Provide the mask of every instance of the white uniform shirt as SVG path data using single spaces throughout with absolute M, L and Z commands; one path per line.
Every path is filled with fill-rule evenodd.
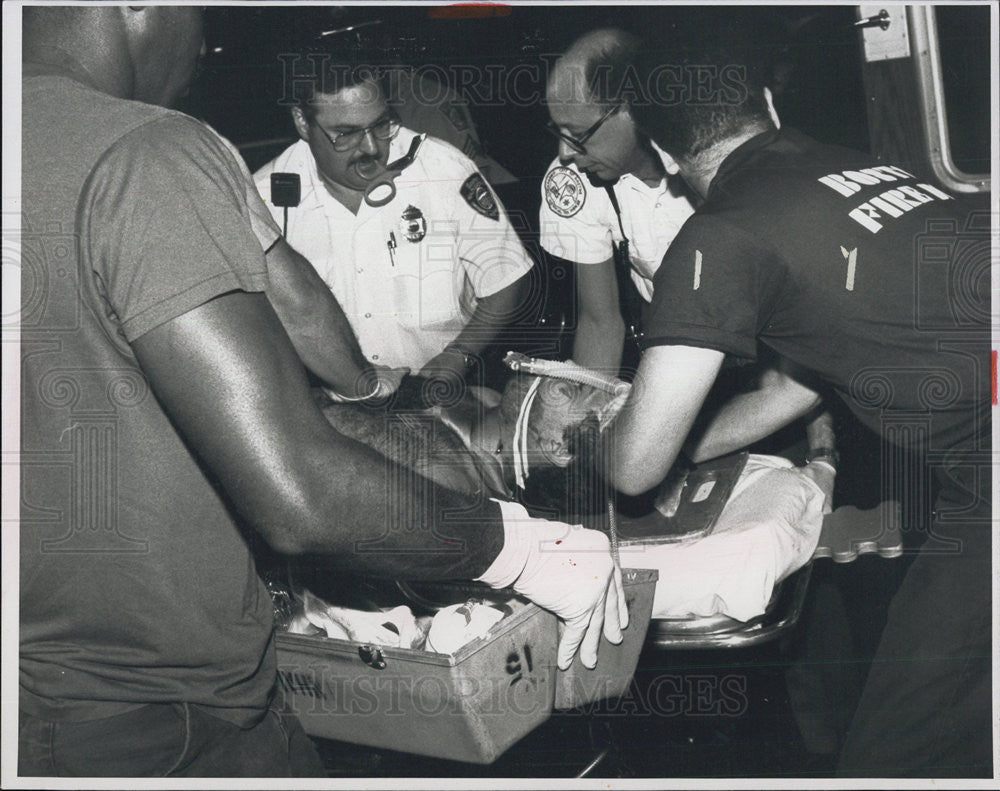
M 543 178 L 540 214 L 540 243 L 551 255 L 583 265 L 600 263 L 613 257 L 613 245 L 622 239 L 617 216 L 605 189 L 594 186 L 573 164 L 563 165 L 556 158 Z M 648 302 L 653 295 L 652 279 L 668 247 L 694 209 L 688 197 L 670 189 L 670 180 L 664 178 L 658 186 L 651 187 L 633 175 L 625 174 L 614 186 L 622 217 L 622 223 L 630 243 L 631 276 L 641 296 Z
M 363 203 L 356 216 L 328 192 L 318 174 L 308 143 L 300 140 L 254 174 L 257 187 L 277 223 L 283 224 L 283 209 L 270 203 L 270 173 L 297 172 L 302 180 L 300 206 L 288 209 L 287 242 L 310 261 L 341 304 L 366 357 L 379 364 L 420 369 L 460 333 L 471 317 L 478 299 L 498 292 L 528 272 L 533 264 L 499 203 L 469 158 L 451 146 L 430 136 L 424 140 L 413 163 L 395 180 L 397 192 L 392 201 L 377 209 Z M 389 162 L 406 154 L 415 133 L 403 127 L 390 145 Z

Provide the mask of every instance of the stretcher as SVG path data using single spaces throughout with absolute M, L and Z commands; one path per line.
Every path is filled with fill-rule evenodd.
M 897 502 L 884 502 L 871 510 L 863 511 L 851 506 L 840 507 L 823 518 L 815 547 L 808 562 L 775 585 L 762 613 L 742 621 L 724 614 L 651 619 L 645 640 L 648 649 L 673 651 L 749 649 L 779 639 L 792 631 L 798 623 L 807 594 L 814 562 L 825 558 L 840 563 L 852 562 L 861 554 L 876 554 L 884 558 L 894 558 L 903 554 L 900 528 L 901 510 Z M 637 520 L 616 520 L 613 508 L 608 519 L 619 531 L 616 541 L 627 548 L 634 541 L 679 545 L 704 539 L 715 528 L 747 459 L 746 454 L 737 454 L 686 472 L 666 488 L 669 496 L 658 502 L 658 511 Z M 622 759 L 613 722 L 604 721 L 604 738 L 595 738 L 594 727 L 590 729 L 592 758 L 576 777 L 588 777 L 599 764 Z
M 738 619 L 724 613 L 651 618 L 646 644 L 663 650 L 724 649 L 747 648 L 777 639 L 796 627 L 806 597 L 813 564 L 818 559 L 830 559 L 838 563 L 853 562 L 860 554 L 876 554 L 884 558 L 894 558 L 902 555 L 901 520 L 900 505 L 895 502 L 883 502 L 873 509 L 862 511 L 853 506 L 844 506 L 823 517 L 818 538 L 809 562 L 776 583 L 763 611 L 749 618 Z M 709 535 L 723 508 L 708 497 L 697 503 L 689 503 L 706 481 L 725 480 L 735 465 L 730 458 L 718 466 L 711 466 L 692 475 L 677 513 L 680 518 L 658 540 L 680 544 L 698 541 Z M 651 533 L 653 517 L 625 526 L 636 534 Z M 733 487 L 727 483 L 719 488 L 719 496 L 728 497 Z M 695 506 L 685 512 L 684 503 Z M 625 538 L 626 546 L 637 539 Z
M 888 501 L 868 511 L 845 505 L 820 518 L 815 542 L 800 566 L 775 582 L 759 613 L 745 613 L 740 619 L 724 612 L 657 618 L 657 607 L 665 607 L 656 600 L 646 636 L 646 646 L 666 650 L 726 649 L 748 648 L 778 639 L 796 627 L 807 593 L 814 561 L 828 558 L 838 563 L 852 562 L 861 554 L 873 554 L 889 559 L 902 555 L 901 510 L 898 502 Z M 654 511 L 636 519 L 622 519 L 609 512 L 623 564 L 644 566 L 644 557 L 628 551 L 636 547 L 671 547 L 670 552 L 706 545 L 725 522 L 726 512 L 749 464 L 765 459 L 742 452 L 685 471 L 668 479 Z M 780 484 L 762 480 L 758 483 L 772 502 L 780 498 Z M 669 566 L 655 563 L 661 586 L 666 586 Z

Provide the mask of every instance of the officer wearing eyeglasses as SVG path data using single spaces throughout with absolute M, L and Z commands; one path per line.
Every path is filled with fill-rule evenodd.
M 572 357 L 578 364 L 617 371 L 621 362 L 625 324 L 619 308 L 619 292 L 615 269 L 616 252 L 621 265 L 626 266 L 640 296 L 647 302 L 652 298 L 652 278 L 668 246 L 694 209 L 679 179 L 668 174 L 645 138 L 636 128 L 627 101 L 629 71 L 633 71 L 639 40 L 622 30 L 606 29 L 590 32 L 579 39 L 556 62 L 547 87 L 547 102 L 551 120 L 547 128 L 558 138 L 558 155 L 544 176 L 540 214 L 541 244 L 552 255 L 576 263 L 578 319 Z
M 255 181 L 275 219 L 283 223 L 284 210 L 271 202 L 271 173 L 297 173 L 301 180 L 301 202 L 288 213 L 286 239 L 313 264 L 342 306 L 366 356 L 373 364 L 401 368 L 453 382 L 467 375 L 481 353 L 519 306 L 523 277 L 533 266 L 503 209 L 472 161 L 452 146 L 429 136 L 422 141 L 411 163 L 392 179 L 396 194 L 382 206 L 364 198 L 372 186 L 393 176 L 385 167 L 409 153 L 417 133 L 399 125 L 377 71 L 333 57 L 313 79 L 296 78 L 291 116 L 300 139 L 254 175 Z

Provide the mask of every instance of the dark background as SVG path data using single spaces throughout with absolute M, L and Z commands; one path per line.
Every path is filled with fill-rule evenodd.
M 296 53 L 323 31 L 359 26 L 357 31 L 378 31 L 378 37 L 398 60 L 417 66 L 432 64 L 446 72 L 457 65 L 482 68 L 484 80 L 464 91 L 487 150 L 517 177 L 540 178 L 555 150 L 551 140 L 539 132 L 547 116 L 541 102 L 527 104 L 511 94 L 543 96 L 544 80 L 532 83 L 526 64 L 544 76 L 547 64 L 581 33 L 599 27 L 616 26 L 669 41 L 671 32 L 709 31 L 736 21 L 772 65 L 771 85 L 783 121 L 823 141 L 861 149 L 868 148 L 867 122 L 861 76 L 860 38 L 853 26 L 857 10 L 852 6 L 686 6 L 517 6 L 481 11 L 492 15 L 481 18 L 452 18 L 444 8 L 394 6 L 256 7 L 250 4 L 234 8 L 210 7 L 207 12 L 208 47 L 223 50 L 209 55 L 186 109 L 203 118 L 239 145 L 293 134 L 286 109 L 277 103 L 282 91 L 281 53 Z M 959 167 L 967 172 L 989 171 L 988 107 L 989 103 L 989 7 L 981 6 L 945 6 L 936 9 L 953 155 Z M 326 37 L 332 53 L 355 33 L 344 33 Z M 487 67 L 499 86 L 488 84 Z
M 208 48 L 222 47 L 222 52 L 206 57 L 204 72 L 190 98 L 189 108 L 239 145 L 292 134 L 287 109 L 276 102 L 282 91 L 281 53 L 294 53 L 321 32 L 380 20 L 379 36 L 401 61 L 417 66 L 432 64 L 447 72 L 468 65 L 483 70 L 482 81 L 466 87 L 465 94 L 487 151 L 520 178 L 540 178 L 556 149 L 541 127 L 547 118 L 542 102 L 527 103 L 524 98 L 544 96 L 544 76 L 550 61 L 582 32 L 609 25 L 664 37 L 672 30 L 711 29 L 739 17 L 779 73 L 780 84 L 773 84 L 784 121 L 820 138 L 858 148 L 867 147 L 865 110 L 860 81 L 858 37 L 853 29 L 854 9 L 848 6 L 825 8 L 761 7 L 750 9 L 654 6 L 557 6 L 509 7 L 487 18 L 434 18 L 443 10 L 424 7 L 208 8 Z M 328 37 L 333 54 L 352 34 L 346 33 Z
M 548 118 L 542 99 L 548 65 L 581 32 L 611 25 L 667 38 L 673 32 L 710 29 L 741 17 L 749 38 L 768 62 L 776 106 L 783 122 L 820 140 L 867 151 L 869 142 L 855 7 L 775 7 L 564 6 L 485 8 L 481 18 L 449 18 L 447 9 L 423 7 L 210 7 L 206 16 L 209 54 L 183 109 L 207 121 L 240 147 L 252 170 L 262 165 L 295 139 L 287 108 L 280 103 L 284 77 L 280 55 L 296 53 L 323 31 L 381 20 L 377 28 L 391 55 L 414 66 L 435 65 L 437 75 L 479 72 L 483 77 L 463 91 L 485 150 L 519 179 L 497 190 L 530 252 L 537 258 L 545 302 L 510 345 L 526 351 L 546 348 L 553 336 L 567 350 L 573 323 L 572 270 L 544 256 L 537 243 L 539 183 L 557 147 L 542 127 Z M 597 715 L 580 711 L 558 714 L 489 767 L 457 764 L 322 741 L 319 745 L 331 776 L 572 777 L 603 749 L 610 749 L 593 777 L 829 777 L 836 755 L 800 733 L 785 679 L 789 669 L 811 666 L 820 670 L 797 687 L 826 724 L 843 729 L 883 620 L 885 606 L 907 562 L 864 557 L 847 566 L 821 560 L 814 565 L 811 592 L 799 630 L 780 642 L 741 652 L 668 652 L 646 649 L 633 683 L 631 700 L 638 700 L 665 674 L 693 686 L 738 675 L 746 687 L 745 706 L 733 717 L 699 707 L 697 695 L 670 716 L 628 704 Z M 938 8 L 953 155 L 959 168 L 971 173 L 989 171 L 989 7 Z M 881 497 L 878 442 L 842 412 L 838 416 L 838 439 L 844 457 L 852 460 L 838 476 L 837 503 L 872 507 Z M 354 34 L 344 33 L 329 37 L 331 53 Z M 490 384 L 499 376 L 495 361 L 480 372 Z M 830 609 L 845 608 L 847 619 L 827 619 Z

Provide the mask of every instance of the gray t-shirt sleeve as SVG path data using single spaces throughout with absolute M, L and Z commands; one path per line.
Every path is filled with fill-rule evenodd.
M 232 291 L 263 291 L 268 284 L 264 252 L 255 234 L 243 176 L 221 142 L 195 120 L 173 114 L 137 128 L 112 146 L 90 174 L 78 207 L 84 261 L 97 276 L 103 295 L 128 341 L 220 295 Z
M 240 173 L 246 198 L 246 202 L 249 213 L 252 230 L 266 253 L 282 235 L 276 219 L 265 205 L 254 179 L 238 149 L 226 138 L 206 124 L 206 128 L 210 131 L 226 149 Z M 268 189 L 268 199 L 270 194 Z

